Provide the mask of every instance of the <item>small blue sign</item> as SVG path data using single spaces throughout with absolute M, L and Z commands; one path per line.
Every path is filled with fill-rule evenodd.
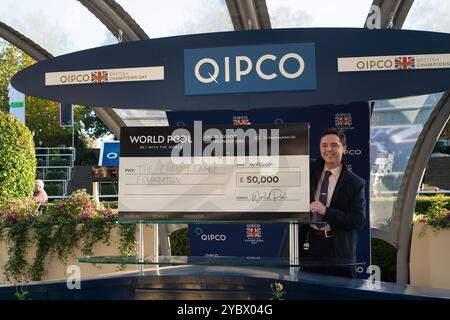
M 120 148 L 120 142 L 118 141 L 110 141 L 106 142 L 103 142 L 103 144 L 100 152 L 99 161 L 99 166 L 119 166 Z
M 200 95 L 226 93 L 261 92 L 286 91 L 297 91 L 316 90 L 315 43 L 294 43 L 290 44 L 279 44 L 195 49 L 184 49 L 185 95 Z

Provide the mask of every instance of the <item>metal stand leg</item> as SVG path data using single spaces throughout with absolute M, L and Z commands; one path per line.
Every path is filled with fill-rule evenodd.
M 143 275 L 144 271 L 144 231 L 144 225 L 142 221 L 140 222 L 139 223 L 139 260 L 140 264 L 139 265 L 139 274 L 142 275 Z
M 289 227 L 289 254 L 290 272 L 291 278 L 293 278 L 297 276 L 300 269 L 299 264 L 299 227 L 298 223 L 289 222 Z
M 153 249 L 154 260 L 156 263 L 159 261 L 159 226 L 164 227 L 164 225 L 154 224 L 153 226 L 154 230 L 154 234 Z M 159 265 L 157 264 L 156 265 L 157 270 L 159 267 Z

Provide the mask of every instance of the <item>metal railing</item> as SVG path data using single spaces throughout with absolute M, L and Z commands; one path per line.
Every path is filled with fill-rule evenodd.
M 67 180 L 71 180 L 72 174 L 72 167 L 62 166 L 47 166 L 49 167 L 43 166 L 39 166 L 35 168 L 37 169 L 38 175 L 40 175 L 43 177 L 39 177 L 43 180 L 49 180 L 48 178 L 48 174 L 53 171 L 58 172 L 66 171 L 65 172 L 65 179 Z
M 76 159 L 76 149 L 72 147 L 64 147 L 62 148 L 35 148 L 35 154 L 38 161 L 43 158 L 45 161 L 45 167 L 49 167 L 54 165 L 50 162 L 56 160 L 59 158 L 62 160 L 66 160 L 67 157 L 69 162 L 69 167 L 73 167 Z
M 36 175 L 43 180 L 45 185 L 44 189 L 50 190 L 49 185 L 60 185 L 62 188 L 57 188 L 58 194 L 52 194 L 47 197 L 50 199 L 60 199 L 67 196 L 68 188 L 68 183 L 72 177 L 72 168 L 74 167 L 74 163 L 76 159 L 76 149 L 72 147 L 39 147 L 35 149 L 35 153 L 38 164 L 36 168 Z M 49 172 L 59 172 L 57 171 L 65 173 L 65 179 L 49 179 Z

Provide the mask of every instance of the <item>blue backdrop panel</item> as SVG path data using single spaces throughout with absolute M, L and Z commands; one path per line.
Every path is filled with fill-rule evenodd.
M 344 156 L 344 160 L 352 170 L 366 181 L 366 224 L 360 232 L 357 250 L 357 259 L 370 265 L 370 224 L 369 201 L 369 184 L 370 180 L 369 145 L 370 138 L 369 121 L 370 108 L 367 102 L 344 105 L 331 105 L 295 108 L 277 108 L 241 111 L 225 110 L 210 112 L 168 112 L 167 116 L 170 125 L 192 125 L 194 121 L 201 120 L 205 124 L 231 124 L 237 120 L 253 124 L 301 122 L 310 122 L 310 155 L 312 159 L 320 158 L 319 139 L 320 135 L 323 130 L 330 127 L 337 127 L 346 133 L 349 153 Z M 201 224 L 190 224 L 189 229 L 189 234 L 191 255 L 204 255 L 209 254 L 239 256 L 278 256 L 282 246 L 284 233 L 289 231 L 287 224 L 261 224 L 260 229 L 248 230 L 247 224 L 237 225 L 225 224 L 221 225 Z M 261 232 L 262 241 L 250 241 L 255 239 L 254 233 Z M 217 234 L 220 237 L 212 237 Z
M 189 225 L 190 254 L 193 256 L 213 255 L 222 256 L 253 256 L 257 257 L 272 256 L 277 256 L 281 255 L 282 245 L 282 241 L 285 237 L 288 230 L 285 223 L 281 224 L 265 224 L 256 223 L 252 224 L 229 224 L 225 225 L 213 224 L 193 224 Z

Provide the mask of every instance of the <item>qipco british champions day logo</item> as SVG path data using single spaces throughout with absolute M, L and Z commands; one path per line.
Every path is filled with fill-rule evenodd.
M 221 93 L 256 92 L 314 90 L 316 86 L 315 43 L 293 43 L 295 44 L 264 45 L 195 49 L 188 49 L 184 51 L 185 77 L 185 95 L 191 95 L 217 94 Z

